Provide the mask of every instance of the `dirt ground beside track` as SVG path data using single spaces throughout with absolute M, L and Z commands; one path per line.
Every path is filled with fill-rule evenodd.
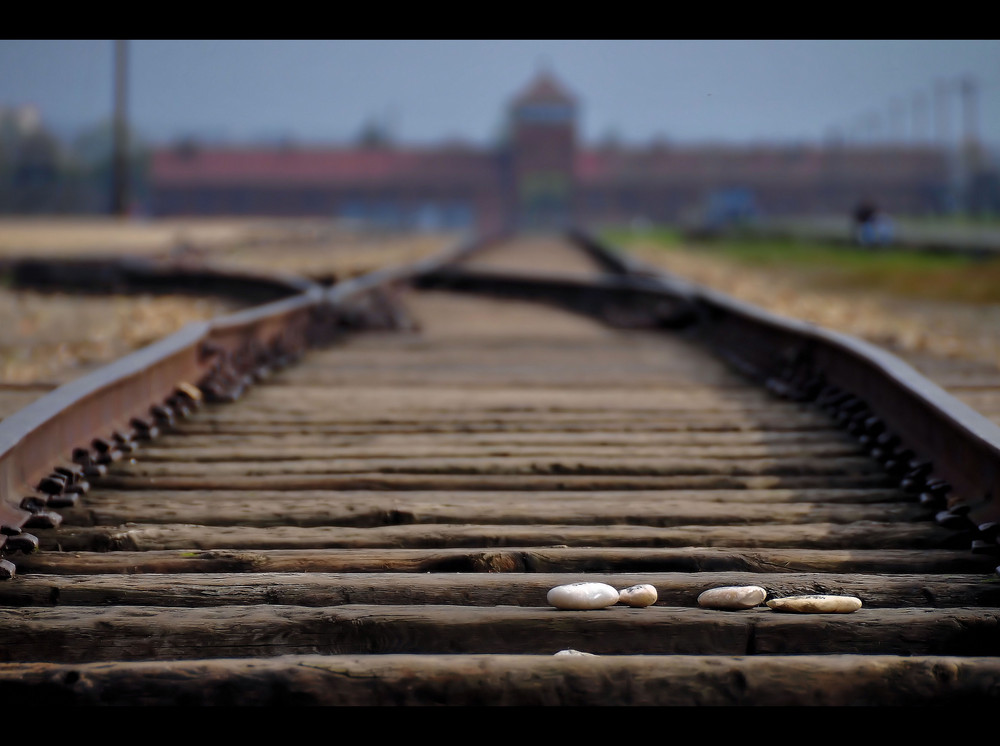
M 417 259 L 440 251 L 456 241 L 458 236 L 381 234 L 361 232 L 323 222 L 259 220 L 186 220 L 150 222 L 100 219 L 7 219 L 0 219 L 0 257 L 112 255 L 170 256 L 259 271 L 301 274 L 324 280 L 354 276 L 394 263 Z M 206 320 L 237 308 L 232 302 L 219 299 L 144 295 L 114 298 L 25 291 L 0 286 L 0 375 L 5 392 L 0 400 L 0 416 L 4 416 L 46 390 L 170 334 L 192 321 Z
M 304 274 L 320 280 L 343 279 L 391 264 L 426 257 L 454 244 L 459 236 L 363 232 L 321 221 L 231 220 L 121 221 L 102 219 L 43 220 L 39 219 L 0 219 L 0 257 L 32 255 L 137 254 L 149 256 L 180 256 L 257 270 Z M 639 240 L 624 246 L 639 258 L 693 281 L 705 284 L 780 314 L 798 318 L 867 339 L 902 356 L 933 379 L 951 361 L 989 373 L 1000 370 L 1000 305 L 917 300 L 867 292 L 821 288 L 802 272 L 765 270 L 736 263 L 702 250 L 666 251 Z M 25 399 L 84 373 L 177 330 L 188 322 L 207 319 L 235 308 L 223 300 L 144 296 L 105 298 L 27 292 L 0 287 L 0 369 L 4 386 L 17 401 L 0 405 L 0 417 Z
M 696 283 L 706 285 L 783 316 L 796 318 L 870 341 L 895 354 L 924 375 L 986 417 L 1000 424 L 1000 304 L 968 303 L 894 296 L 889 293 L 826 287 L 815 274 L 791 269 L 756 268 L 721 257 L 693 246 L 686 250 L 667 251 L 639 241 L 622 246 L 640 259 Z
M 694 247 L 686 251 L 666 251 L 639 242 L 625 246 L 642 260 L 697 283 L 704 284 L 781 315 L 797 318 L 863 338 L 903 356 L 952 358 L 975 361 L 1000 367 L 1000 305 L 937 301 L 901 297 L 865 291 L 817 287 L 813 275 L 788 269 L 777 271 L 746 266 Z

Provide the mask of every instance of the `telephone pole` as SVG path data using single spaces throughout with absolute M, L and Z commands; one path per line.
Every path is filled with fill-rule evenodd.
M 975 148 L 978 144 L 978 83 L 972 76 L 965 76 L 959 82 L 959 87 L 962 97 L 964 129 L 963 138 L 964 145 L 968 148 Z
M 128 212 L 129 196 L 128 139 L 126 106 L 127 78 L 127 40 L 114 40 L 114 103 L 113 126 L 113 168 L 112 213 L 121 216 L 126 216 Z

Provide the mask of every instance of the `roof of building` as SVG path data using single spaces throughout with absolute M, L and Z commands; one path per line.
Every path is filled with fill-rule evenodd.
M 576 99 L 550 72 L 542 71 L 536 77 L 520 94 L 516 95 L 512 102 L 514 107 L 526 104 L 549 103 L 555 103 L 575 105 Z
M 231 183 L 362 186 L 367 185 L 403 185 L 411 183 L 471 186 L 493 182 L 496 172 L 493 154 L 486 151 L 455 147 L 417 149 L 332 147 L 169 147 L 155 151 L 152 158 L 153 181 L 160 186 Z
M 412 185 L 473 188 L 496 184 L 501 177 L 500 163 L 493 151 L 455 146 L 428 148 L 218 147 L 170 148 L 153 151 L 152 178 L 158 186 L 212 184 L 387 187 Z M 917 179 L 944 174 L 947 162 L 939 150 L 912 148 L 863 148 L 834 151 L 814 146 L 716 146 L 686 147 L 579 148 L 574 155 L 575 179 L 584 185 L 710 180 L 721 177 L 739 180 L 773 179 L 781 181 L 812 180 L 821 174 L 868 173 L 871 180 Z
M 665 147 L 661 146 L 579 149 L 575 155 L 574 172 L 579 183 L 587 185 L 654 182 L 709 181 L 721 178 L 733 181 L 811 182 L 823 175 L 833 179 L 842 174 L 863 175 L 875 182 L 941 177 L 947 172 L 947 161 L 942 151 L 931 148 L 876 146 L 853 148 L 832 149 L 819 146 L 769 145 L 748 146 L 705 145 L 701 146 Z

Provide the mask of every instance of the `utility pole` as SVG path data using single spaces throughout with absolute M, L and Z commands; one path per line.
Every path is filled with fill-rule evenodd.
M 928 122 L 928 101 L 927 94 L 922 91 L 917 91 L 913 93 L 912 102 L 912 112 L 911 141 L 916 144 L 923 145 L 927 145 L 930 141 Z
M 889 138 L 892 145 L 902 145 L 906 138 L 905 129 L 905 104 L 900 98 L 892 98 L 889 108 L 889 118 L 890 122 L 889 131 Z
M 971 76 L 965 76 L 960 80 L 959 85 L 962 97 L 963 107 L 964 133 L 964 143 L 967 148 L 974 148 L 978 143 L 978 121 L 977 81 Z
M 934 95 L 935 99 L 936 131 L 936 137 L 939 145 L 946 148 L 950 148 L 951 144 L 951 136 L 949 124 L 949 110 L 951 85 L 950 81 L 940 80 L 935 83 Z
M 114 70 L 113 159 L 112 213 L 124 217 L 128 214 L 129 196 L 128 142 L 126 105 L 127 79 L 127 40 L 114 40 Z
M 982 196 L 979 192 L 980 188 L 977 184 L 982 165 L 978 133 L 978 120 L 977 81 L 970 75 L 965 75 L 958 84 L 962 100 L 963 134 L 961 146 L 961 161 L 963 184 L 964 207 L 968 210 L 975 210 L 977 205 L 982 204 Z

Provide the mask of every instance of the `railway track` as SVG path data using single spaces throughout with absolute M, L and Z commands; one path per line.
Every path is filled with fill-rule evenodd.
M 891 357 L 851 339 L 771 317 L 707 290 L 662 278 L 578 235 L 573 243 L 536 239 L 462 248 L 441 259 L 389 270 L 329 288 L 301 287 L 297 295 L 188 330 L 52 394 L 0 425 L 1 522 L 8 579 L 0 582 L 0 690 L 4 703 L 147 704 L 969 704 L 996 700 L 1000 683 L 996 525 L 1000 490 L 997 428 Z M 786 614 L 762 605 L 742 612 L 700 608 L 697 599 L 706 588 L 761 585 L 770 599 L 817 593 L 857 596 L 864 606 L 852 614 Z M 546 599 L 551 587 L 580 581 L 655 586 L 659 600 L 647 608 L 556 610 Z

